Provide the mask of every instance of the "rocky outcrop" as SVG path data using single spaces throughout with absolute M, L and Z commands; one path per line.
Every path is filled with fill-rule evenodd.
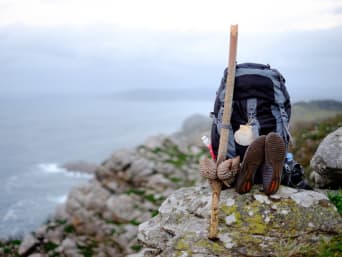
M 342 127 L 326 136 L 319 146 L 311 161 L 310 165 L 312 170 L 310 177 L 314 182 L 316 187 L 324 188 L 331 187 L 342 187 Z
M 98 165 L 93 163 L 91 163 L 84 161 L 77 161 L 75 162 L 68 162 L 62 165 L 62 168 L 66 169 L 67 171 L 76 172 L 88 173 L 92 174 L 93 173 L 98 169 Z
M 114 256 L 119 257 L 139 251 L 142 247 L 137 238 L 138 225 L 157 215 L 159 206 L 172 192 L 181 187 L 194 185 L 204 181 L 200 176 L 198 164 L 201 157 L 207 154 L 207 150 L 201 146 L 200 136 L 205 129 L 208 131 L 209 127 L 203 126 L 201 117 L 195 116 L 186 121 L 183 130 L 169 137 L 163 136 L 157 136 L 150 138 L 143 144 L 131 150 L 120 150 L 116 152 L 95 169 L 94 177 L 85 185 L 75 188 L 69 193 L 66 203 L 59 210 L 56 217 L 33 233 L 34 244 L 24 247 L 27 243 L 22 242 L 20 254 L 25 255 L 29 253 L 43 253 L 49 255 L 72 257 L 83 256 Z M 184 139 L 190 130 L 198 131 L 198 141 L 190 143 Z M 68 165 L 71 169 L 89 167 L 89 165 L 82 162 Z
M 141 252 L 129 257 L 158 256 L 162 257 L 191 256 L 299 256 L 306 250 L 311 251 L 315 257 L 314 250 L 319 249 L 318 245 L 324 240 L 329 242 L 334 236 L 342 234 L 342 219 L 335 207 L 324 194 L 312 191 L 298 190 L 282 186 L 277 194 L 268 197 L 259 191 L 256 185 L 249 194 L 239 195 L 231 189 L 223 191 L 221 195 L 219 219 L 219 241 L 208 241 L 208 224 L 210 213 L 211 192 L 208 185 L 180 189 L 167 198 L 159 209 L 159 215 L 140 225 L 138 237 L 145 247 Z
M 281 193 L 267 198 L 254 187 L 253 192 L 245 195 L 238 195 L 232 190 L 226 190 L 222 192 L 220 212 L 220 241 L 212 242 L 207 240 L 207 232 L 211 192 L 204 179 L 200 177 L 198 164 L 200 159 L 208 155 L 207 149 L 202 146 L 201 135 L 209 135 L 210 120 L 202 116 L 193 116 L 185 122 L 181 131 L 167 137 L 161 135 L 150 138 L 134 149 L 117 151 L 94 170 L 94 176 L 87 184 L 73 189 L 69 194 L 66 203 L 58 208 L 55 217 L 22 241 L 0 242 L 0 255 L 17 256 L 19 248 L 21 256 L 63 256 L 68 257 L 91 256 L 97 257 L 146 256 L 227 256 L 231 254 L 256 256 L 275 255 L 286 255 L 294 247 L 313 244 L 323 238 L 328 240 L 341 231 L 341 218 L 336 212 L 335 208 L 324 195 L 315 192 L 293 190 L 281 186 Z M 92 171 L 95 167 L 82 162 L 67 166 L 72 170 L 82 169 Z M 15 249 L 15 254 L 7 254 Z

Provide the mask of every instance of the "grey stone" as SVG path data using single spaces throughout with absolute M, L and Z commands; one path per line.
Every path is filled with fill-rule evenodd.
M 118 222 L 128 222 L 137 218 L 141 215 L 140 211 L 138 210 L 134 207 L 135 201 L 128 195 L 122 194 L 124 195 L 114 195 L 109 198 L 106 203 L 106 207 L 104 211 L 103 217 L 110 220 Z
M 142 250 L 138 253 L 127 255 L 127 257 L 153 257 L 157 255 L 161 251 L 151 248 L 146 248 Z
M 63 227 L 59 227 L 52 230 L 53 229 L 48 230 L 45 234 L 45 239 L 58 245 L 60 244 L 63 236 Z
M 62 165 L 62 168 L 72 172 L 80 172 L 89 173 L 91 174 L 95 172 L 98 167 L 98 165 L 93 163 L 91 163 L 84 161 L 78 161 L 74 162 L 69 162 Z
M 33 254 L 32 254 L 27 257 L 44 257 L 44 255 L 37 253 Z
M 163 175 L 159 174 L 155 174 L 155 175 L 149 177 L 145 186 L 146 187 L 150 189 L 154 190 L 157 192 L 163 192 L 168 188 L 173 188 L 174 186 L 174 185 L 170 180 L 166 179 Z
M 254 186 L 251 192 L 240 196 L 232 189 L 221 191 L 221 197 L 219 215 L 219 243 L 208 240 L 208 227 L 210 216 L 211 191 L 208 186 L 199 186 L 177 190 L 165 200 L 159 209 L 159 215 L 139 226 L 138 238 L 146 247 L 159 251 L 158 256 L 238 256 L 242 255 L 253 256 L 274 256 L 292 254 L 296 254 L 296 250 L 287 248 L 283 245 L 298 245 L 298 249 L 312 243 L 319 244 L 322 237 L 329 239 L 334 235 L 342 233 L 342 219 L 335 207 L 324 194 L 318 192 L 294 189 L 281 186 L 275 197 L 269 197 L 259 193 L 260 187 Z
M 73 239 L 69 238 L 67 238 L 63 240 L 61 244 L 61 246 L 62 246 L 64 250 L 71 249 L 77 248 L 76 247 L 76 243 Z
M 19 247 L 18 251 L 19 255 L 23 255 L 25 254 L 34 247 L 35 247 L 38 242 L 36 238 L 32 235 L 30 234 L 26 234 L 24 238 Z
M 70 250 L 66 250 L 64 253 L 66 257 L 84 257 L 82 256 L 84 255 L 80 254 L 78 249 L 68 249 Z
M 322 188 L 326 188 L 330 186 L 341 187 L 342 185 L 342 127 L 327 135 L 324 139 L 319 146 L 316 152 L 311 160 L 310 164 L 312 171 L 310 175 L 310 179 L 314 181 L 316 187 Z

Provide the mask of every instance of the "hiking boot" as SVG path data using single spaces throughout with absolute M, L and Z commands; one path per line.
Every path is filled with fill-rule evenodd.
M 271 131 L 266 137 L 265 144 L 265 161 L 262 166 L 262 173 L 264 193 L 270 195 L 276 193 L 279 187 L 285 158 L 285 144 L 281 136 Z
M 255 173 L 260 165 L 264 162 L 265 144 L 265 140 L 266 136 L 262 135 L 257 138 L 247 149 L 245 153 L 244 159 L 241 166 L 240 172 L 239 172 L 235 188 L 238 193 L 243 194 L 248 192 L 251 190 Z

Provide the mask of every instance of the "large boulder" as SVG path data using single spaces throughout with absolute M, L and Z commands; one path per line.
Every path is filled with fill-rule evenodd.
M 202 144 L 201 137 L 204 135 L 209 136 L 210 131 L 211 127 L 212 121 L 209 117 L 202 115 L 198 114 L 194 114 L 185 120 L 180 131 L 173 134 L 172 137 L 173 141 L 175 141 L 182 149 L 185 148 L 189 146 L 197 147 L 202 146 L 203 142 Z
M 305 249 L 315 251 L 322 240 L 329 241 L 336 235 L 342 235 L 342 219 L 336 208 L 325 195 L 314 191 L 298 190 L 281 186 L 277 194 L 269 197 L 260 192 L 259 187 L 255 186 L 250 193 L 239 195 L 232 189 L 225 190 L 221 194 L 219 214 L 219 232 L 217 241 L 208 241 L 208 223 L 210 218 L 211 192 L 208 186 L 199 186 L 180 189 L 174 193 L 159 207 L 159 215 L 144 223 L 139 226 L 138 238 L 146 247 L 139 253 L 131 256 L 141 257 L 154 256 L 168 257 L 185 256 L 300 256 Z
M 310 165 L 312 170 L 310 177 L 314 182 L 316 187 L 324 188 L 331 187 L 342 187 L 342 126 L 340 128 L 326 136 L 319 146 L 311 161 Z

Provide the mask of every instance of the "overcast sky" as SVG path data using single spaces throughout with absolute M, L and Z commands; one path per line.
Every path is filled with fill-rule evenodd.
M 0 94 L 24 92 L 107 92 L 129 89 L 168 89 L 189 90 L 195 88 L 206 92 L 215 91 L 221 78 L 222 72 L 227 63 L 229 30 L 231 24 L 239 24 L 238 62 L 257 62 L 268 63 L 281 71 L 286 78 L 289 91 L 293 99 L 300 100 L 331 98 L 342 100 L 342 83 L 341 79 L 342 63 L 342 1 L 336 0 L 267 1 L 187 0 L 95 0 L 0 0 Z

